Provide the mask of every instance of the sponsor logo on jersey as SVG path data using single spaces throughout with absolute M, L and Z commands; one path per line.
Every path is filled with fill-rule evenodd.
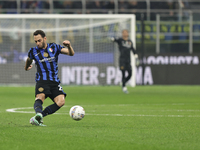
M 122 46 L 127 48 L 131 48 L 131 42 L 126 41 L 122 41 Z
M 51 48 L 47 49 L 50 51 L 48 52 L 53 52 L 53 49 Z
M 55 60 L 55 57 L 50 57 L 52 58 L 45 58 L 41 60 L 39 60 L 41 63 L 46 61 L 51 62 Z

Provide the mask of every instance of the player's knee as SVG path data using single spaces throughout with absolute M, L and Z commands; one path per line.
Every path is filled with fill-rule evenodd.
M 65 96 L 64 95 L 60 95 L 54 98 L 54 102 L 60 107 L 62 107 L 65 103 Z
M 65 104 L 65 100 L 61 100 L 60 101 L 59 100 L 57 104 L 60 108 L 61 107 Z
M 43 103 L 45 99 L 45 94 L 41 93 L 42 94 L 37 94 L 35 100 L 39 99 L 42 100 Z
M 60 102 L 61 106 L 65 105 L 65 99 L 62 99 Z
M 65 105 L 65 100 L 66 99 L 62 98 L 58 100 L 57 103 L 58 106 L 61 107 L 64 105 Z

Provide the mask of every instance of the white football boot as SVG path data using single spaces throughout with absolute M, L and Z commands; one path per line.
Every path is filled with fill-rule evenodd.
M 127 89 L 127 87 L 123 87 L 122 90 L 125 94 L 128 94 L 129 93 Z

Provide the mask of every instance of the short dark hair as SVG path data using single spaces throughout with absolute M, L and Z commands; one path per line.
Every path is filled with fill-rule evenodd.
M 33 34 L 33 36 L 36 36 L 40 34 L 42 37 L 43 38 L 46 36 L 44 32 L 45 31 L 40 30 L 36 30 Z

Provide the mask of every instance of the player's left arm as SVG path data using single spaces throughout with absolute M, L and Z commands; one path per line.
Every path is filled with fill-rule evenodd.
M 71 45 L 70 41 L 66 40 L 64 42 L 63 40 L 63 45 L 67 47 L 68 48 L 62 48 L 61 50 L 61 54 L 65 54 L 71 56 L 73 56 L 75 52 L 74 51 L 73 47 Z
M 138 56 L 134 47 L 133 48 L 133 43 L 131 42 L 132 43 L 131 46 L 131 50 L 135 56 L 135 58 L 138 58 Z
M 136 52 L 135 48 L 133 47 L 133 43 L 131 42 L 132 43 L 131 47 L 131 51 L 132 51 L 135 57 L 135 65 L 138 66 L 140 65 L 140 60 L 139 62 L 138 54 Z

